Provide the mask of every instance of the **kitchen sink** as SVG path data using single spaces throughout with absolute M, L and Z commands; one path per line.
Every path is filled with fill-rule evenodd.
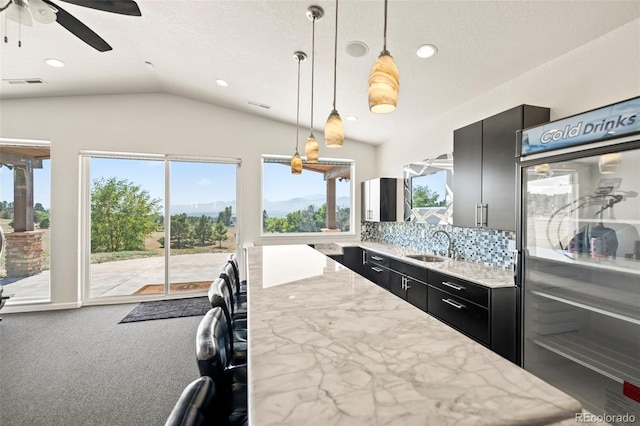
M 413 255 L 406 255 L 406 258 L 407 257 L 421 261 L 426 262 L 444 262 L 446 259 L 442 257 L 432 255 L 424 254 L 415 254 Z

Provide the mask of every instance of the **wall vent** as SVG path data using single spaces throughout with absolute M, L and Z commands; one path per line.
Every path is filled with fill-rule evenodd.
M 10 84 L 41 84 L 45 83 L 43 79 L 37 78 L 29 78 L 27 79 L 3 79 L 3 81 L 7 82 Z

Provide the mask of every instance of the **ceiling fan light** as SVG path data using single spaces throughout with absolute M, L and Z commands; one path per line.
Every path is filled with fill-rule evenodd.
M 19 6 L 13 1 L 8 7 L 6 11 L 7 15 L 6 16 L 8 19 L 26 26 L 32 27 L 32 19 L 31 14 L 28 9 L 25 1 L 24 6 Z
M 42 24 L 49 24 L 55 22 L 57 17 L 52 8 L 42 0 L 29 0 L 29 8 L 33 16 L 34 20 Z
M 305 144 L 305 154 L 307 163 L 317 163 L 319 158 L 319 147 L 317 142 L 312 132 Z
M 298 175 L 302 173 L 302 163 L 303 165 L 302 159 L 299 154 L 297 150 L 296 151 L 294 155 L 291 160 L 291 173 L 295 175 Z
M 387 52 L 383 51 L 375 62 L 370 74 L 368 94 L 369 104 L 370 111 L 376 113 L 388 113 L 394 111 L 397 105 L 399 89 L 399 74 L 398 69 L 391 55 Z
M 330 114 L 326 123 L 324 131 L 325 145 L 329 148 L 339 148 L 343 146 L 344 138 L 344 128 L 342 120 L 339 114 L 335 109 Z

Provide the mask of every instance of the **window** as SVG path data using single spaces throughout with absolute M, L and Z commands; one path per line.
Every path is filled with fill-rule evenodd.
M 0 284 L 4 289 L 4 293 L 13 295 L 7 304 L 30 302 L 50 301 L 50 259 L 49 255 L 50 225 L 51 177 L 50 144 L 45 141 L 32 141 L 0 139 Z
M 85 293 L 87 301 L 110 297 L 120 298 L 166 296 L 206 291 L 219 272 L 219 267 L 225 264 L 230 253 L 236 252 L 236 205 L 238 161 L 231 159 L 186 158 L 173 156 L 100 153 L 83 154 L 85 181 Z
M 302 175 L 292 175 L 290 167 L 290 158 L 283 156 L 263 156 L 262 161 L 263 176 L 262 199 L 262 235 L 306 233 L 353 233 L 354 226 L 353 215 L 353 184 L 352 179 L 355 163 L 351 160 L 320 159 L 316 164 L 303 163 Z

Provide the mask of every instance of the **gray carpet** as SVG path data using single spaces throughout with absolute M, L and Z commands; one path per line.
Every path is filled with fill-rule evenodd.
M 87 425 L 98 426 L 163 425 L 184 387 L 199 376 L 195 358 L 195 339 L 196 329 L 201 317 L 196 316 L 179 318 L 169 321 L 147 321 L 118 326 L 118 321 L 130 311 L 134 304 L 97 306 L 70 310 L 15 314 L 4 314 L 0 326 L 0 425 L 13 426 Z
M 140 303 L 119 322 L 122 323 L 134 322 L 152 320 L 184 317 L 191 316 L 200 316 L 206 314 L 211 307 L 208 297 L 200 297 L 170 300 L 149 301 Z

